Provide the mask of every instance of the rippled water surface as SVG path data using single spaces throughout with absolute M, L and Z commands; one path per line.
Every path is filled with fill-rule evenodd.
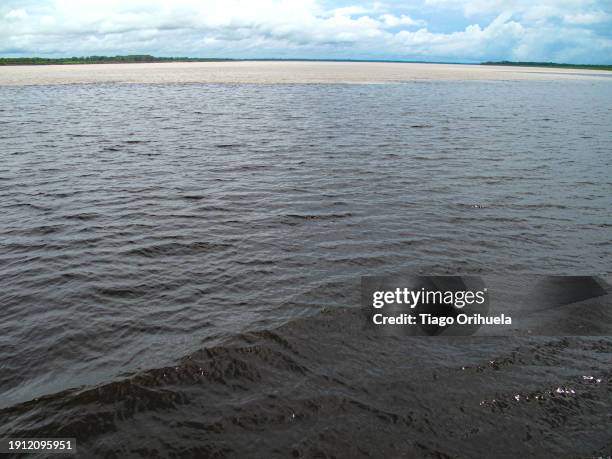
M 0 243 L 0 408 L 66 389 L 120 381 L 146 370 L 174 365 L 191 352 L 216 346 L 241 332 L 270 329 L 324 309 L 358 305 L 359 276 L 409 270 L 431 273 L 464 272 L 592 274 L 609 273 L 612 259 L 610 204 L 612 168 L 612 85 L 608 82 L 437 82 L 373 85 L 103 85 L 0 87 Z M 32 426 L 17 417 L 12 427 Z M 592 345 L 578 342 L 581 354 Z M 602 344 L 610 356 L 610 340 Z

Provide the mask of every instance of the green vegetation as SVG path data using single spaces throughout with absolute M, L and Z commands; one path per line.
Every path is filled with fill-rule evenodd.
M 199 58 L 175 57 L 157 57 L 149 55 L 128 55 L 126 56 L 90 56 L 84 57 L 52 58 L 30 57 L 11 58 L 0 57 L 0 65 L 57 65 L 80 64 L 126 63 L 144 63 L 167 62 L 198 62 L 221 61 L 226 61 L 231 59 Z
M 239 59 L 215 58 L 164 57 L 158 57 L 150 55 L 129 55 L 121 56 L 96 56 L 53 58 L 29 57 L 22 57 L 14 58 L 0 57 L 0 66 L 5 65 L 51 65 L 90 64 L 121 63 L 196 62 L 207 62 L 241 60 Z M 534 62 L 490 61 L 481 63 L 481 65 L 516 66 L 581 69 L 603 70 L 612 71 L 612 65 L 598 65 L 566 64 L 547 62 Z M 365 60 L 323 59 L 328 61 L 369 62 L 369 60 Z M 257 60 L 272 60 L 285 61 L 302 60 L 300 59 L 254 59 Z M 375 62 L 406 62 L 404 61 L 380 61 L 372 60 Z M 302 59 L 306 61 L 315 61 L 319 59 Z
M 548 62 L 522 62 L 502 61 L 497 62 L 485 62 L 480 65 L 514 66 L 541 67 L 580 69 L 599 70 L 603 70 L 612 71 L 612 65 L 569 64 L 558 63 Z

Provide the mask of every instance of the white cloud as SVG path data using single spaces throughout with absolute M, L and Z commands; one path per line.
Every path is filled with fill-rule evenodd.
M 361 15 L 367 14 L 372 12 L 372 10 L 363 6 L 359 6 L 355 5 L 356 6 L 351 6 L 338 8 L 331 10 L 329 14 L 332 15 L 348 16 Z
M 606 13 L 602 11 L 593 11 L 595 12 L 583 13 L 565 14 L 563 17 L 564 22 L 571 24 L 587 25 L 601 23 L 611 21 L 611 15 Z
M 28 17 L 27 12 L 23 9 L 13 9 L 15 10 L 10 10 L 7 14 L 6 12 L 5 18 L 10 21 L 11 20 L 23 20 L 27 18 Z
M 408 16 L 403 14 L 399 16 L 387 13 L 380 16 L 380 18 L 387 27 L 410 26 L 422 26 L 426 25 L 426 21 L 422 20 L 416 20 Z
M 478 25 L 470 25 L 465 30 L 447 34 L 432 33 L 424 28 L 414 32 L 406 31 L 399 32 L 395 38 L 399 45 L 412 50 L 413 53 L 421 55 L 456 56 L 461 55 L 468 59 L 478 59 L 483 56 L 512 55 L 513 49 L 521 44 L 527 33 L 520 23 L 505 20 L 505 16 L 499 16 L 489 26 L 482 28 Z
M 610 20 L 610 16 L 599 8 L 607 2 L 596 0 L 469 0 L 425 0 L 426 5 L 442 8 L 450 8 L 463 11 L 465 17 L 474 17 L 492 15 L 497 15 L 503 12 L 518 16 L 530 21 L 538 21 L 563 18 L 570 22 L 571 18 L 576 18 L 575 23 L 588 24 Z M 612 7 L 609 3 L 608 10 Z M 580 22 L 581 18 L 585 22 Z

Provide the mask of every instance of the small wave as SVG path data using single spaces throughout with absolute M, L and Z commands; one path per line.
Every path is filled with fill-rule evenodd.
M 353 213 L 348 212 L 346 213 L 318 214 L 289 214 L 281 217 L 281 223 L 291 225 L 296 224 L 300 221 L 330 221 L 347 218 L 353 217 Z
M 240 144 L 229 143 L 225 144 L 215 144 L 215 147 L 218 148 L 238 148 L 243 146 L 243 144 Z
M 231 246 L 228 244 L 224 244 L 204 242 L 181 243 L 175 242 L 158 244 L 132 249 L 127 252 L 128 255 L 136 255 L 146 257 L 170 256 L 187 255 L 212 252 L 225 249 Z

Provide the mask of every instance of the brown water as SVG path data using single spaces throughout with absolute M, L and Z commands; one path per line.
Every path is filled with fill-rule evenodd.
M 380 341 L 356 331 L 351 312 L 317 316 L 319 310 L 359 306 L 359 276 L 405 271 L 424 272 L 610 274 L 612 249 L 610 224 L 612 93 L 609 79 L 566 81 L 417 82 L 375 85 L 104 84 L 0 87 L 0 210 L 0 408 L 0 436 L 76 436 L 87 452 L 99 455 L 257 455 L 376 453 L 399 455 L 408 450 L 449 456 L 464 447 L 467 455 L 481 455 L 500 443 L 510 453 L 571 451 L 579 455 L 603 454 L 609 439 L 612 339 L 481 339 L 454 345 L 439 341 Z M 512 404 L 514 395 L 553 394 L 559 386 L 572 386 L 580 396 L 547 397 L 544 402 Z M 602 384 L 581 378 L 595 374 Z
M 152 84 L 175 83 L 251 83 L 255 84 L 322 83 L 374 83 L 416 81 L 497 81 L 570 81 L 581 80 L 592 81 L 611 80 L 612 72 L 580 69 L 446 64 L 358 62 L 249 61 L 210 62 L 123 64 L 64 65 L 14 66 L 0 66 L 0 85 L 23 85 L 95 83 L 148 83 Z

